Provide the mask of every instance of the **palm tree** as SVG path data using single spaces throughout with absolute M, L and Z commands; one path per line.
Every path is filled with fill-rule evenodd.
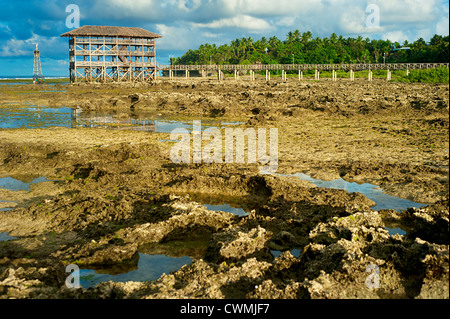
M 301 34 L 299 30 L 297 28 L 293 33 L 293 37 L 295 42 L 301 41 L 300 40 Z
M 287 35 L 287 43 L 290 44 L 292 43 L 294 36 L 293 37 L 293 32 L 289 31 Z
M 305 45 L 309 42 L 312 37 L 312 33 L 309 31 L 306 32 L 305 31 L 301 37 L 301 40 L 304 45 Z

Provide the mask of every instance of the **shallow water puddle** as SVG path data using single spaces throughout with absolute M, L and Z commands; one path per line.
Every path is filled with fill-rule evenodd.
M 207 208 L 208 210 L 213 211 L 221 211 L 231 213 L 238 216 L 242 217 L 243 216 L 247 216 L 249 213 L 244 210 L 245 209 L 233 207 L 227 204 L 218 205 L 204 204 L 203 206 Z
M 243 198 L 227 196 L 217 197 L 202 195 L 192 194 L 190 199 L 202 204 L 207 210 L 218 212 L 220 211 L 223 212 L 231 213 L 237 216 L 241 217 L 249 215 L 251 209 L 245 204 L 245 200 Z
M 397 235 L 395 234 L 401 235 L 405 235 L 406 233 L 406 231 L 400 228 L 393 228 L 385 227 L 385 228 L 388 232 L 390 236 Z
M 15 208 L 11 207 L 2 207 L 1 209 L 0 207 L 0 212 L 3 211 L 9 211 Z
M 398 197 L 383 193 L 383 190 L 378 186 L 368 183 L 359 184 L 355 182 L 348 182 L 342 179 L 343 178 L 331 181 L 324 181 L 319 179 L 315 179 L 303 173 L 298 173 L 293 175 L 310 182 L 319 187 L 331 188 L 347 190 L 349 192 L 358 192 L 377 203 L 371 208 L 377 211 L 381 209 L 393 209 L 400 212 L 410 207 L 420 208 L 427 205 L 418 203 Z
M 139 247 L 138 253 L 139 259 L 137 265 L 133 266 L 132 265 L 122 269 L 118 267 L 97 269 L 80 269 L 80 284 L 85 288 L 93 287 L 99 283 L 108 281 L 119 282 L 135 281 L 140 282 L 156 280 L 164 274 L 169 274 L 170 272 L 178 270 L 185 265 L 190 265 L 194 259 L 201 259 L 204 255 L 208 244 L 209 238 L 200 236 L 197 240 L 178 240 L 162 243 L 150 243 Z
M 0 232 L 0 242 L 5 241 L 7 241 L 12 240 L 17 238 L 18 237 L 14 237 L 10 236 L 8 233 L 2 232 L 4 233 Z
M 293 256 L 297 258 L 301 255 L 302 251 L 301 249 L 294 249 L 290 250 L 290 252 Z M 284 251 L 276 250 L 270 250 L 271 253 L 274 257 L 275 258 L 279 257 L 283 252 Z
M 4 105 L 0 110 L 0 128 L 8 129 L 21 128 L 39 128 L 60 127 L 75 128 L 79 127 L 92 128 L 122 129 L 161 133 L 170 133 L 177 128 L 183 128 L 188 130 L 192 130 L 192 121 L 185 120 L 181 121 L 163 118 L 151 113 L 131 111 L 133 112 L 119 112 L 115 110 L 107 110 L 99 112 L 84 112 L 80 109 L 61 107 L 56 108 L 32 106 L 26 107 L 21 107 L 10 105 Z M 243 122 L 224 122 L 207 120 L 209 121 L 202 121 L 202 129 L 210 127 L 220 127 L 244 124 Z
M 31 184 L 35 184 L 43 182 L 50 181 L 45 177 L 41 177 L 35 178 L 32 182 L 28 183 L 25 183 L 19 180 L 15 179 L 11 177 L 2 177 L 4 178 L 0 178 L 0 188 L 9 189 L 7 190 L 14 191 L 26 190 L 25 191 L 31 190 L 30 187 Z
M 83 288 L 87 289 L 96 285 L 102 282 L 112 281 L 115 282 L 124 282 L 133 281 L 140 282 L 156 280 L 161 277 L 163 273 L 168 274 L 181 268 L 181 267 L 192 263 L 192 258 L 187 256 L 175 258 L 164 255 L 152 255 L 139 253 L 139 261 L 136 269 L 125 273 L 113 275 L 113 274 L 104 273 L 100 270 L 84 269 L 80 269 L 80 283 Z
M 275 174 L 273 175 L 284 176 L 294 176 L 311 183 L 318 187 L 338 189 L 345 190 L 350 193 L 355 192 L 363 194 L 377 204 L 371 208 L 377 211 L 381 209 L 393 209 L 400 212 L 411 207 L 419 208 L 427 205 L 418 203 L 398 197 L 383 193 L 383 190 L 378 186 L 368 183 L 359 184 L 355 182 L 348 182 L 342 179 L 342 178 L 331 181 L 326 181 L 318 179 L 315 179 L 303 173 L 289 174 Z M 263 174 L 270 174 L 267 172 L 260 172 Z
M 393 209 L 401 212 L 411 207 L 419 208 L 427 205 L 418 203 L 398 197 L 383 193 L 382 189 L 375 185 L 368 183 L 359 184 L 355 182 L 348 182 L 342 179 L 338 179 L 331 181 L 326 181 L 318 179 L 315 179 L 303 173 L 298 173 L 294 174 L 274 174 L 281 176 L 294 176 L 306 181 L 310 182 L 318 187 L 341 189 L 350 192 L 357 192 L 362 194 L 376 203 L 371 209 L 378 211 L 381 209 Z M 396 234 L 405 235 L 406 231 L 400 228 L 385 227 L 391 236 Z M 262 172 L 262 174 L 269 174 L 266 172 Z
M 81 127 L 85 127 L 119 129 L 126 129 L 159 133 L 170 133 L 174 130 L 180 128 L 188 131 L 192 131 L 193 127 L 192 121 L 184 120 L 185 121 L 180 121 L 162 118 L 153 114 L 139 113 L 134 112 L 130 113 L 123 113 L 118 116 L 111 113 L 83 113 L 76 109 L 73 113 L 77 113 L 72 118 L 74 122 L 74 126 Z M 245 123 L 237 122 L 222 122 L 207 120 L 209 121 L 202 121 L 202 131 L 207 128 L 218 128 L 231 125 L 239 125 Z M 172 140 L 159 140 L 162 142 L 170 141 Z M 178 140 L 173 141 L 178 143 Z
M 30 107 L 19 107 L 8 106 L 0 108 L 0 128 L 6 129 L 23 128 L 45 128 L 57 126 L 67 127 L 71 127 L 71 108 L 64 107 L 58 108 Z

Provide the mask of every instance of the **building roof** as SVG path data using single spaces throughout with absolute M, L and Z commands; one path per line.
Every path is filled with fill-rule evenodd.
M 133 27 L 102 26 L 90 26 L 86 25 L 79 28 L 72 30 L 61 35 L 61 37 L 92 36 L 106 36 L 111 37 L 116 36 L 123 37 L 146 38 L 161 38 L 162 36 L 152 32 L 145 30 L 141 28 Z

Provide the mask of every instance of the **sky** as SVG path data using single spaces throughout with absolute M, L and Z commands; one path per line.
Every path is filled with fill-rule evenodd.
M 168 64 L 170 56 L 178 57 L 190 49 L 196 49 L 203 43 L 221 45 L 237 38 L 251 37 L 255 40 L 275 36 L 284 41 L 288 32 L 298 30 L 302 33 L 310 30 L 314 37 L 328 37 L 333 33 L 347 37 L 363 36 L 372 39 L 387 39 L 402 43 L 406 40 L 412 42 L 421 37 L 427 41 L 435 34 L 449 35 L 449 0 L 267 0 L 78 0 L 26 0 L 18 1 L 0 0 L 0 76 L 32 76 L 34 43 L 39 43 L 42 66 L 44 76 L 68 76 L 68 39 L 59 36 L 73 29 L 72 23 L 65 23 L 68 17 L 73 11 L 66 12 L 66 7 L 71 4 L 77 5 L 79 9 L 79 25 L 100 25 L 140 27 L 163 36 L 157 40 L 157 63 Z

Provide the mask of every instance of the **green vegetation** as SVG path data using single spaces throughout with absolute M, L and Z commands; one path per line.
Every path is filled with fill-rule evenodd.
M 405 75 L 399 78 L 393 79 L 394 81 L 401 82 L 416 82 L 439 83 L 449 83 L 449 68 L 445 67 L 438 67 L 440 68 L 433 69 L 415 70 L 411 70 L 408 76 Z
M 196 50 L 189 50 L 182 56 L 178 58 L 171 58 L 171 63 L 176 64 L 252 64 L 256 63 L 269 64 L 318 64 L 381 63 L 386 62 L 423 63 L 428 62 L 445 63 L 449 62 L 449 36 L 434 35 L 428 43 L 421 38 L 412 43 L 406 41 L 402 44 L 385 40 L 371 40 L 360 36 L 356 38 L 344 38 L 333 33 L 330 37 L 321 38 L 313 36 L 309 31 L 302 34 L 298 30 L 287 33 L 287 38 L 283 41 L 274 36 L 269 39 L 264 37 L 259 40 L 255 41 L 250 37 L 233 40 L 228 44 L 218 45 L 203 44 Z M 395 50 L 406 46 L 410 50 Z

